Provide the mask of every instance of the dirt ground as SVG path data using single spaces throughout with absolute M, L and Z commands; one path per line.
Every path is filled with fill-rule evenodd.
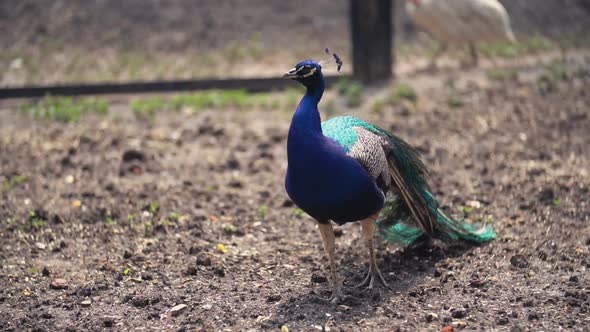
M 518 75 L 490 80 L 483 70 L 448 70 L 433 74 L 415 74 L 398 79 L 418 87 L 418 105 L 398 104 L 384 107 L 381 112 L 359 111 L 352 113 L 391 130 L 418 148 L 432 172 L 432 187 L 446 209 L 455 213 L 473 200 L 482 205 L 473 213 L 491 217 L 498 232 L 497 240 L 477 248 L 455 243 L 447 249 L 420 247 L 402 252 L 378 240 L 378 261 L 391 289 L 356 290 L 366 266 L 367 253 L 360 238 L 360 227 L 356 224 L 340 227 L 337 240 L 338 271 L 352 299 L 339 306 L 325 302 L 330 294 L 328 266 L 315 223 L 295 209 L 282 188 L 286 165 L 286 139 L 291 111 L 209 110 L 191 116 L 162 112 L 152 121 L 136 119 L 125 104 L 112 106 L 107 118 L 88 116 L 75 125 L 33 120 L 5 102 L 0 113 L 0 280 L 0 331 L 67 331 L 130 330 L 194 331 L 279 330 L 285 325 L 290 331 L 436 331 L 446 326 L 467 330 L 530 331 L 590 331 L 590 112 L 590 58 L 587 53 L 560 63 L 558 72 L 540 61 L 518 68 Z M 386 86 L 371 95 L 392 89 Z

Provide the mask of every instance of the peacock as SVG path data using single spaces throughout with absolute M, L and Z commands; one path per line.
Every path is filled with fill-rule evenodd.
M 495 239 L 495 229 L 490 225 L 476 227 L 468 223 L 452 219 L 441 210 L 427 183 L 428 171 L 420 159 L 416 150 L 400 138 L 377 126 L 352 116 L 334 117 L 322 123 L 318 109 L 326 84 L 322 71 L 322 63 L 312 60 L 307 60 L 298 63 L 282 77 L 298 81 L 307 88 L 292 118 L 287 142 L 288 164 L 285 180 L 286 193 L 297 206 L 316 220 L 329 261 L 332 284 L 331 302 L 337 303 L 343 299 L 342 287 L 336 271 L 335 258 L 335 237 L 332 223 L 340 225 L 360 221 L 362 236 L 369 250 L 369 266 L 368 273 L 359 287 L 373 288 L 379 284 L 388 286 L 376 263 L 374 243 L 374 234 L 377 229 L 384 238 L 400 247 L 407 247 L 421 237 L 446 240 L 464 240 L 481 243 Z M 342 64 L 338 56 L 334 55 L 339 68 Z
M 475 43 L 484 42 L 496 42 L 500 41 L 515 42 L 516 40 L 510 26 L 510 19 L 506 10 L 498 0 L 406 0 L 406 11 L 414 23 L 429 33 L 441 44 L 431 62 L 430 67 L 434 69 L 438 57 L 446 50 L 449 44 L 458 45 L 468 44 L 473 66 L 479 62 Z

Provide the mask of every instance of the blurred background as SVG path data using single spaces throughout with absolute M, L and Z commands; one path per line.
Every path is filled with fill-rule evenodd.
M 0 69 L 0 85 L 4 87 L 37 84 L 197 78 L 214 77 L 250 77 L 275 76 L 300 59 L 322 56 L 322 50 L 327 47 L 340 52 L 346 60 L 350 59 L 351 49 L 349 26 L 348 1 L 319 0 L 315 1 L 247 0 L 216 1 L 166 0 L 95 0 L 23 0 L 18 2 L 0 1 Z M 546 1 L 526 0 L 502 1 L 511 18 L 511 24 L 517 38 L 525 44 L 535 37 L 536 42 L 574 45 L 578 45 L 588 41 L 590 2 L 586 0 L 558 0 Z M 426 55 L 432 53 L 434 43 L 411 23 L 404 9 L 405 1 L 396 1 L 393 10 L 396 40 L 394 53 L 399 57 L 400 66 L 411 65 L 415 55 Z M 507 57 L 520 55 L 513 52 L 487 48 L 488 54 L 495 52 Z M 350 70 L 349 61 L 344 70 Z

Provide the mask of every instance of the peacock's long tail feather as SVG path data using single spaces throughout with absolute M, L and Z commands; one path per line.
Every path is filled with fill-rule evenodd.
M 378 222 L 380 233 L 386 240 L 397 245 L 397 247 L 404 248 L 412 244 L 418 239 L 427 234 L 416 223 L 408 212 L 403 208 L 401 200 L 397 195 L 389 198 Z M 452 218 L 447 215 L 438 207 L 438 203 L 430 193 L 426 191 L 426 195 L 431 199 L 429 208 L 436 218 L 434 230 L 429 236 L 440 239 L 453 241 L 462 240 L 480 244 L 491 241 L 497 236 L 494 227 L 488 224 L 480 225 L 475 225 L 463 220 L 457 220 Z
M 399 138 L 380 128 L 373 128 L 373 132 L 378 134 L 387 140 L 390 150 L 387 155 L 390 171 L 396 190 L 387 200 L 378 223 L 380 232 L 385 239 L 396 244 L 401 247 L 406 247 L 424 235 L 444 240 L 464 240 L 476 243 L 488 242 L 497 236 L 492 225 L 484 225 L 480 227 L 469 223 L 464 220 L 456 220 L 446 215 L 439 207 L 439 203 L 431 193 L 426 180 L 428 173 L 424 165 L 419 159 L 417 151 Z

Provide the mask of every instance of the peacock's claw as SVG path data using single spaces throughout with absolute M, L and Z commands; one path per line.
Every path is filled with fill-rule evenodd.
M 356 287 L 360 288 L 367 287 L 365 288 L 371 289 L 375 288 L 376 284 L 378 283 L 385 287 L 385 288 L 389 288 L 389 287 L 383 276 L 379 270 L 380 269 L 374 268 L 370 268 L 364 280 Z
M 340 292 L 338 293 L 333 293 L 329 300 L 332 304 L 340 304 L 344 302 L 344 297 L 342 293 Z

